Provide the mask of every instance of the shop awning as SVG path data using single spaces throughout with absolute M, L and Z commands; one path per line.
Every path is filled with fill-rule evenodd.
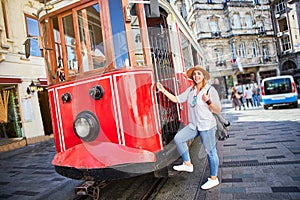
M 15 84 L 22 83 L 22 79 L 20 78 L 6 78 L 0 77 L 0 84 Z
M 38 78 L 40 85 L 41 86 L 48 86 L 47 79 L 45 78 Z

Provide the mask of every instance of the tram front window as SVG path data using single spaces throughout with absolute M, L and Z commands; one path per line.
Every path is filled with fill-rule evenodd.
M 76 49 L 75 47 L 76 43 L 74 29 L 73 21 L 73 17 L 72 15 L 68 15 L 68 16 L 62 18 L 64 32 L 64 36 L 66 52 L 67 58 L 68 74 L 70 75 L 74 75 L 78 73 L 78 62 L 76 58 Z
M 100 5 L 96 4 L 77 11 L 78 26 L 80 41 L 81 54 L 82 64 L 83 71 L 85 72 L 102 67 L 106 66 L 105 52 L 104 54 L 103 40 L 102 29 L 100 19 L 100 11 L 99 6 Z

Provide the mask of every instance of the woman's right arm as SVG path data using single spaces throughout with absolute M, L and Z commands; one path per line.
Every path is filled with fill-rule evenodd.
M 174 95 L 169 92 L 163 87 L 161 83 L 156 83 L 156 85 L 157 89 L 161 92 L 169 99 L 173 102 L 176 103 L 178 103 L 178 101 L 175 95 Z

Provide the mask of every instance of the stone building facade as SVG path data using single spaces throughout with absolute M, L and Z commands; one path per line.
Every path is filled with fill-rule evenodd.
M 300 90 L 300 2 L 295 0 L 271 0 L 271 7 L 270 9 L 273 21 L 273 25 L 276 37 L 277 46 L 278 52 L 280 73 L 287 75 L 292 75 L 297 85 L 299 96 Z
M 254 84 L 259 84 L 263 78 L 279 75 L 280 71 L 278 61 L 276 39 L 273 28 L 272 19 L 270 11 L 270 4 L 268 0 L 199 0 L 186 0 L 182 1 L 175 1 L 173 2 L 177 7 L 179 11 L 187 22 L 192 28 L 200 45 L 204 48 L 207 53 L 207 68 L 215 79 L 218 79 L 225 92 L 223 98 L 228 96 L 230 89 L 235 85 L 251 86 Z
M 47 87 L 46 72 L 41 48 L 38 43 L 39 33 L 38 21 L 34 14 L 42 6 L 39 1 L 31 0 L 1 0 L 0 9 L 0 100 L 0 138 L 25 138 L 28 143 L 44 138 L 52 133 L 52 129 L 47 92 Z M 25 46 L 29 48 L 30 56 L 25 54 Z M 37 87 L 30 89 L 30 85 Z M 25 44 L 32 44 L 27 46 Z

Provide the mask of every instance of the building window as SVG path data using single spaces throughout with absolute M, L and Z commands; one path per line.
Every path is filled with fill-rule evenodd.
M 251 56 L 256 57 L 258 56 L 257 47 L 257 43 L 255 42 L 253 42 L 252 47 L 252 51 L 253 55 Z
M 269 58 L 269 51 L 267 45 L 264 45 L 262 48 L 263 59 L 266 60 L 270 59 Z
M 264 22 L 261 20 L 256 22 L 258 23 L 257 24 L 258 34 L 264 34 L 265 32 Z
M 185 3 L 183 3 L 180 11 L 182 17 L 185 18 L 187 15 L 187 11 Z
M 30 40 L 30 55 L 33 56 L 41 56 L 41 50 L 39 49 L 38 38 L 40 34 L 39 32 L 39 28 L 37 19 L 34 18 L 29 16 L 25 16 L 26 21 L 27 35 L 27 36 Z
M 252 25 L 253 27 L 252 23 L 252 19 L 251 15 L 247 14 L 245 17 L 246 28 L 252 29 Z
M 230 47 L 232 58 L 233 59 L 237 58 L 236 57 L 235 52 L 235 47 L 234 43 L 230 43 Z
M 258 27 L 258 31 L 260 35 L 261 34 L 265 33 L 265 29 L 263 25 L 262 25 Z
M 216 48 L 215 50 L 216 56 L 216 66 L 220 66 L 225 65 L 225 61 L 223 57 L 223 50 L 221 49 Z
M 233 27 L 236 29 L 240 29 L 241 28 L 241 24 L 240 17 L 238 14 L 234 14 L 233 17 Z
M 286 18 L 282 18 L 284 19 L 278 20 L 279 30 L 279 32 L 287 31 L 288 29 L 287 22 Z
M 254 82 L 256 82 L 256 78 L 255 73 L 251 72 L 252 73 L 244 74 L 238 74 L 237 76 L 237 80 L 239 85 L 242 84 L 250 84 Z
M 207 0 L 207 3 L 211 4 L 212 2 L 213 4 L 213 0 Z
M 217 21 L 211 20 L 210 22 L 210 26 L 211 30 L 213 33 L 218 32 L 219 32 L 218 24 Z
M 259 4 L 259 0 L 253 0 L 254 5 L 255 4 Z
M 245 43 L 241 43 L 239 46 L 238 53 L 239 57 L 246 58 L 246 52 Z
M 9 35 L 8 23 L 6 11 L 6 5 L 4 0 L 1 1 L 2 9 L 3 17 L 5 29 L 6 38 L 10 38 Z
M 289 36 L 285 36 L 287 37 L 283 37 L 281 40 L 282 46 L 282 51 L 285 52 L 291 49 L 290 39 Z
M 275 7 L 276 11 L 275 10 L 276 14 L 281 14 L 285 12 L 286 8 L 284 1 L 285 0 L 281 0 L 277 2 Z

